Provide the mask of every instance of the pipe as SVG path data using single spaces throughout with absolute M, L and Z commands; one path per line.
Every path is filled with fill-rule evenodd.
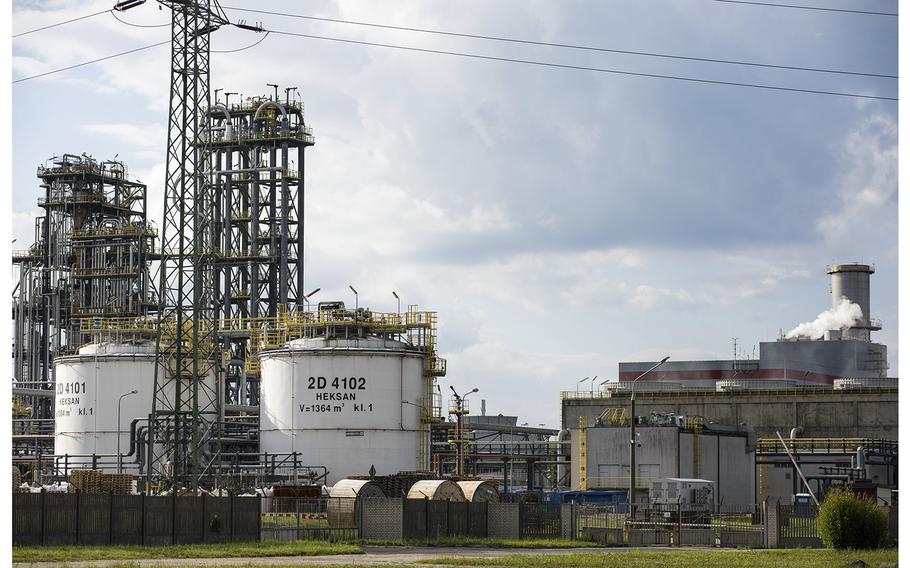
M 234 411 L 239 412 L 245 412 L 249 413 L 258 414 L 259 412 L 259 406 L 248 405 L 238 404 L 228 404 L 224 405 L 224 412 L 230 412 Z
M 50 389 L 34 389 L 19 387 L 12 387 L 13 395 L 22 396 L 26 396 L 45 397 L 52 398 L 54 395 L 54 391 Z
M 566 471 L 567 467 L 564 462 L 561 464 L 557 463 L 557 474 L 556 487 L 565 487 L 569 485 L 564 482 L 567 478 Z M 569 429 L 563 429 L 558 432 L 557 439 L 557 443 L 564 443 L 570 441 L 571 433 Z M 567 461 L 571 461 L 571 455 L 566 456 Z
M 790 432 L 790 439 L 792 440 L 796 439 L 797 434 L 801 434 L 803 432 L 803 428 L 799 426 L 792 428 Z

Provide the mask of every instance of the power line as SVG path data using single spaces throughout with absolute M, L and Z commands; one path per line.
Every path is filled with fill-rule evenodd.
M 92 60 L 83 62 L 65 67 L 27 77 L 22 78 L 12 81 L 13 84 L 22 82 L 37 78 L 88 65 L 122 56 L 162 45 L 168 44 L 172 41 L 169 39 L 158 43 L 152 44 L 129 50 Z
M 820 68 L 770 64 L 744 61 L 697 57 L 655 52 L 638 51 L 539 41 L 497 36 L 484 35 L 405 26 L 399 26 L 358 21 L 312 16 L 222 5 L 225 10 L 230 10 L 287 17 L 309 20 L 411 32 L 494 41 L 580 50 L 682 60 L 725 64 L 801 71 L 898 79 L 897 75 L 882 74 Z
M 544 67 L 588 71 L 613 74 L 708 84 L 823 95 L 869 99 L 897 101 L 899 98 L 862 94 L 778 86 L 774 85 L 703 79 L 690 77 L 639 72 L 537 61 L 431 49 L 363 41 L 276 30 L 262 30 L 270 33 L 351 44 L 402 50 L 483 60 L 514 63 Z M 108 56 L 80 63 L 35 75 L 14 80 L 14 84 L 76 68 L 166 44 L 171 40 L 165 41 L 129 50 Z M 265 39 L 266 36 L 257 42 L 243 49 L 247 49 L 256 45 Z
M 14 38 L 26 35 L 40 31 L 63 25 L 77 21 L 89 18 L 112 11 L 109 9 L 82 16 L 62 21 L 52 24 L 19 33 L 12 36 Z
M 264 36 L 252 44 L 245 47 L 231 50 L 211 50 L 211 53 L 217 53 L 221 54 L 228 53 L 233 53 L 242 51 L 253 48 L 263 42 L 268 36 L 270 32 L 266 32 Z
M 172 25 L 170 23 L 158 24 L 137 24 L 126 21 L 117 16 L 114 11 L 110 11 L 111 15 L 118 21 L 123 24 L 134 27 L 143 28 L 156 28 L 170 26 Z
M 545 62 L 467 53 L 397 45 L 321 36 L 276 30 L 265 30 L 271 33 L 328 41 L 434 54 L 485 60 L 515 63 L 546 67 L 588 71 L 613 74 L 720 85 L 824 95 L 870 99 L 897 101 L 897 98 L 871 95 L 789 87 L 762 84 L 704 79 L 681 76 L 637 72 L 603 68 Z
M 898 17 L 897 13 L 847 9 L 787 4 L 783 4 L 742 0 L 741 0 L 713 0 L 719 2 L 735 4 L 753 5 L 760 6 L 821 11 L 883 16 L 887 16 Z

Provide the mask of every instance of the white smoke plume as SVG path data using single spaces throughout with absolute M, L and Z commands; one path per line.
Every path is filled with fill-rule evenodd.
M 836 306 L 819 314 L 815 320 L 811 322 L 802 323 L 785 335 L 787 339 L 801 338 L 818 339 L 822 338 L 827 330 L 840 330 L 851 327 L 863 318 L 862 308 L 843 296 Z

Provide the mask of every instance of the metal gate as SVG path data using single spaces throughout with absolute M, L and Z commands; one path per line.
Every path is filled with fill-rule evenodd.
M 815 505 L 785 505 L 777 504 L 778 534 L 778 547 L 783 548 L 812 547 L 823 547 L 817 531 L 817 522 L 818 510 Z
M 544 539 L 561 538 L 561 511 L 559 503 L 519 503 L 519 532 L 520 538 L 539 538 Z

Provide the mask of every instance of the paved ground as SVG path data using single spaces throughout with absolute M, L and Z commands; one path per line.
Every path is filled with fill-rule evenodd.
M 72 562 L 65 565 L 74 568 L 101 567 L 132 562 L 140 566 L 208 566 L 231 565 L 286 565 L 290 566 L 309 565 L 324 566 L 344 564 L 375 565 L 373 566 L 412 564 L 422 560 L 444 557 L 464 556 L 490 558 L 513 555 L 556 555 L 583 552 L 600 552 L 606 554 L 614 554 L 637 549 L 625 548 L 524 549 L 487 548 L 477 547 L 392 547 L 364 546 L 365 554 L 318 556 L 246 558 L 173 559 L 98 561 Z M 47 568 L 60 565 L 56 563 L 15 563 L 14 568 L 38 567 Z M 695 547 L 675 548 L 652 547 L 638 550 L 660 551 L 703 550 Z

